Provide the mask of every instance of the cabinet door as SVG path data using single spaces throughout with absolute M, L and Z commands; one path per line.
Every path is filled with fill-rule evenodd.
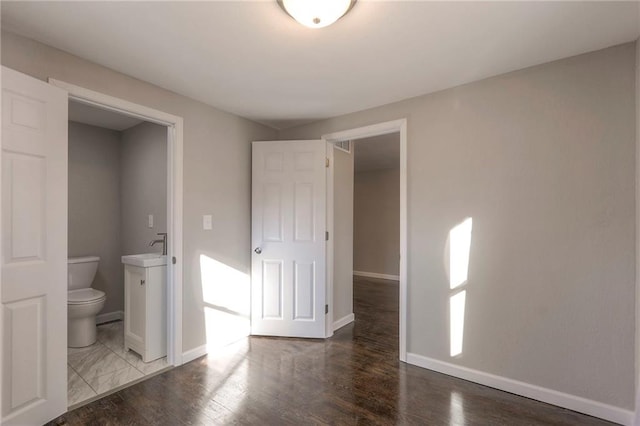
M 146 313 L 146 278 L 145 269 L 127 265 L 125 268 L 125 334 L 125 343 L 126 349 L 132 348 L 137 352 L 141 351 L 144 347 L 145 339 Z

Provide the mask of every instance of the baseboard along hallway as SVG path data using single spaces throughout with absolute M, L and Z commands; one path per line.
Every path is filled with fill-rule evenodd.
M 53 425 L 120 424 L 156 425 L 211 424 L 274 425 L 327 424 L 354 425 L 358 424 L 475 425 L 612 425 L 605 421 L 400 362 L 398 356 L 398 282 L 394 281 L 354 277 L 354 322 L 339 329 L 331 339 L 317 340 L 252 337 L 195 360 L 72 411 L 53 421 Z

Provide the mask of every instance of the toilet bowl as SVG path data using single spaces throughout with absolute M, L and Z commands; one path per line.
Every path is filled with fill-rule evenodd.
M 68 347 L 83 347 L 91 345 L 96 342 L 96 315 L 103 309 L 106 299 L 106 294 L 102 291 L 91 288 L 98 267 L 99 257 L 92 256 L 88 257 L 76 257 L 68 259 Z

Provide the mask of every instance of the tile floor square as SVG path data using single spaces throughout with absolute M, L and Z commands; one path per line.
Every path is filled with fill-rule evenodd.
M 124 321 L 116 321 L 110 323 L 99 325 L 97 332 L 97 342 L 90 346 L 82 348 L 68 348 L 68 405 L 70 406 L 78 404 L 122 386 L 169 367 L 165 357 L 145 364 L 139 355 L 132 351 L 124 351 Z

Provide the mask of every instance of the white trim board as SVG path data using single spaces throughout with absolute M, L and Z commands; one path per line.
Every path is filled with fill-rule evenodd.
M 206 343 L 205 345 L 200 346 L 182 353 L 182 359 L 183 363 L 187 363 L 207 354 L 208 352 Z
M 636 151 L 635 164 L 636 175 L 635 176 L 635 197 L 636 201 L 635 206 L 635 270 L 636 274 L 635 287 L 635 327 L 636 331 L 635 336 L 635 405 L 636 412 L 634 425 L 640 425 L 640 38 L 636 42 L 636 95 L 636 138 L 635 147 Z M 637 19 L 640 19 L 640 10 L 639 8 Z
M 114 97 L 65 82 L 50 78 L 47 81 L 52 85 L 63 89 L 67 91 L 71 100 L 128 116 L 166 126 L 168 146 L 167 153 L 167 230 L 169 238 L 167 245 L 168 259 L 176 258 L 176 263 L 168 262 L 167 287 L 167 360 L 170 365 L 178 366 L 182 364 L 182 330 L 183 288 L 183 138 L 183 118 L 145 106 Z
M 634 412 L 606 404 L 569 394 L 500 376 L 437 360 L 413 353 L 407 353 L 407 363 L 448 375 L 511 393 L 590 415 L 624 425 L 632 425 L 634 420 Z
M 407 147 L 408 143 L 407 128 L 407 118 L 395 120 L 329 134 L 321 136 L 329 143 L 344 140 L 352 140 L 399 132 L 400 138 L 400 252 L 399 285 L 399 359 L 406 362 L 407 352 L 407 279 L 408 275 L 407 256 L 408 252 L 407 199 Z M 333 209 L 332 198 L 328 198 L 327 203 L 327 210 L 328 214 L 327 225 L 330 235 L 334 234 L 332 213 Z M 329 151 L 330 163 L 327 180 L 328 190 L 328 197 L 334 184 L 332 150 Z M 327 268 L 332 268 L 333 262 L 333 241 L 331 237 L 327 243 Z M 332 269 L 327 269 L 327 297 L 333 293 Z M 330 305 L 327 317 L 327 327 L 333 323 L 333 311 Z M 332 333 L 327 333 L 328 338 Z
M 352 275 L 359 276 L 370 278 L 374 278 L 390 280 L 399 281 L 400 278 L 399 275 L 393 275 L 377 273 L 372 272 L 356 271 L 354 270 Z
M 97 325 L 105 323 L 124 319 L 124 312 L 120 310 L 121 311 L 117 311 L 106 313 L 100 314 L 96 316 L 96 323 Z
M 326 226 L 330 237 L 326 243 L 326 287 L 325 291 L 326 297 L 325 302 L 328 306 L 328 310 L 326 314 L 325 331 L 325 338 L 332 337 L 334 329 L 333 314 L 334 302 L 333 298 L 334 276 L 334 238 L 330 238 L 334 235 L 334 165 L 334 145 L 330 142 L 326 142 L 326 155 L 329 161 L 329 167 L 327 171 L 326 202 L 326 207 L 327 211 L 326 218 Z
M 355 321 L 355 317 L 354 313 L 351 313 L 334 322 L 333 323 L 333 331 L 335 331 Z

